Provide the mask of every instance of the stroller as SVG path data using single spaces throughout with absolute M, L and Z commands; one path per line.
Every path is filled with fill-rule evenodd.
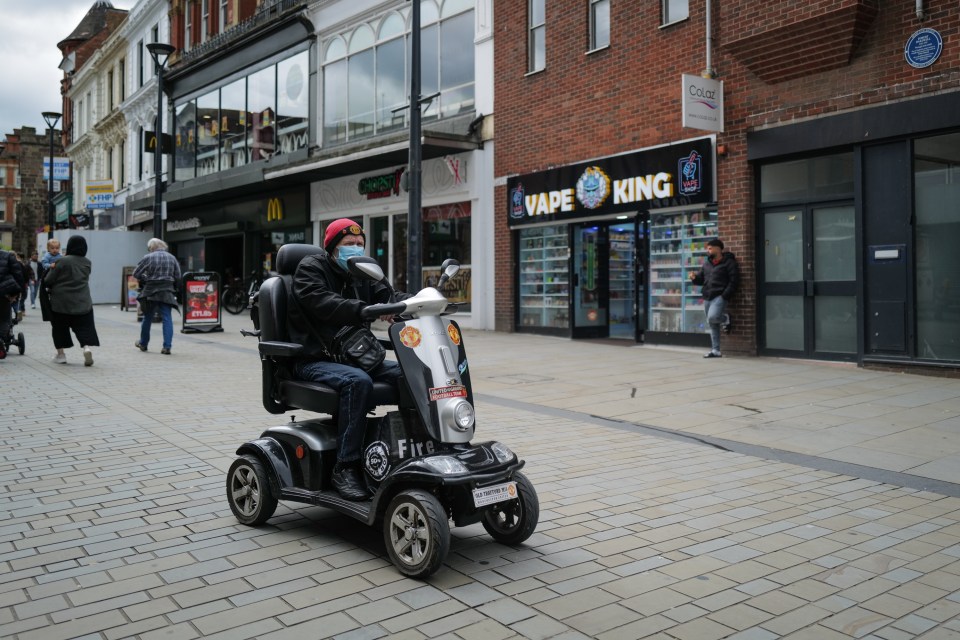
M 0 347 L 0 359 L 4 359 L 10 350 L 12 345 L 17 345 L 20 356 L 25 353 L 25 339 L 22 332 L 17 332 L 15 337 L 15 327 L 19 322 L 18 315 L 16 309 L 17 304 L 10 304 L 11 322 L 7 334 L 0 337 L 1 342 Z

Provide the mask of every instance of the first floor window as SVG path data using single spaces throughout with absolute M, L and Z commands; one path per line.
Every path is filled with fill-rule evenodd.
M 545 0 L 528 0 L 528 72 L 540 71 L 545 68 Z
M 662 9 L 663 13 L 662 22 L 664 25 L 683 20 L 689 16 L 689 0 L 663 0 Z
M 596 50 L 609 46 L 610 42 L 610 0 L 590 0 L 590 50 Z

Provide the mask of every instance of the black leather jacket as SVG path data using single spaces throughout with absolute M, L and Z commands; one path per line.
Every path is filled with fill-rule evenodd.
M 331 256 L 325 253 L 305 257 L 298 266 L 293 276 L 288 309 L 289 318 L 288 329 L 292 341 L 303 345 L 304 349 L 301 358 L 305 360 L 328 360 L 326 346 L 341 327 L 364 324 L 359 312 L 369 304 L 392 302 L 412 297 L 404 293 L 396 293 L 384 282 L 373 283 L 367 280 L 356 280 L 339 266 Z

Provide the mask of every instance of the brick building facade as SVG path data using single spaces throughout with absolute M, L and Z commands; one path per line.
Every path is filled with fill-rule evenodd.
M 925 2 L 923 20 L 918 19 L 915 2 L 878 3 L 874 0 L 752 3 L 742 0 L 714 6 L 712 68 L 724 83 L 725 131 L 714 135 L 708 163 L 716 166 L 716 203 L 703 209 L 716 216 L 717 233 L 738 256 L 743 280 L 730 308 L 734 319 L 733 335 L 724 337 L 724 350 L 743 353 L 917 364 L 960 363 L 960 346 L 939 323 L 956 321 L 957 309 L 932 309 L 934 291 L 956 291 L 960 274 L 950 272 L 942 285 L 929 283 L 927 261 L 939 264 L 941 248 L 931 239 L 960 226 L 960 196 L 952 186 L 960 156 L 952 149 L 960 126 L 960 6 L 946 1 Z M 688 18 L 662 25 L 660 3 L 609 3 L 609 46 L 590 50 L 591 17 L 581 2 L 546 3 L 544 68 L 531 71 L 528 56 L 528 2 L 496 1 L 497 201 L 504 209 L 496 215 L 498 270 L 497 329 L 522 331 L 525 298 L 523 252 L 531 236 L 508 218 L 512 184 L 549 177 L 554 169 L 711 135 L 681 126 L 681 74 L 699 74 L 705 68 L 705 2 L 690 2 Z M 685 288 L 657 287 L 658 239 L 657 210 L 681 212 L 685 221 L 704 220 L 666 200 L 636 206 L 637 278 L 637 340 L 652 335 L 658 291 L 688 299 Z M 571 318 L 561 332 L 577 337 L 577 274 L 579 226 L 568 220 L 545 220 L 569 226 Z M 908 65 L 904 52 L 912 35 L 924 28 L 928 49 L 941 39 L 940 53 L 915 49 L 924 60 Z M 679 344 L 705 344 L 694 322 L 666 338 Z M 581 219 L 612 229 L 617 217 Z M 926 215 L 927 236 L 910 226 Z M 809 176 L 808 185 L 793 185 L 801 175 Z M 696 263 L 698 252 L 680 259 Z M 931 207 L 951 214 L 923 213 Z M 615 256 L 615 248 L 598 254 Z
M 15 183 L 7 183 L 14 188 L 7 190 L 8 200 L 14 200 L 12 243 L 12 250 L 27 256 L 36 248 L 36 234 L 42 231 L 47 220 L 49 183 L 44 179 L 43 160 L 49 153 L 49 136 L 31 127 L 24 127 L 6 135 L 7 145 L 2 156 L 15 158 L 20 180 L 19 188 Z M 54 155 L 62 155 L 63 151 L 60 145 L 60 130 L 54 130 Z

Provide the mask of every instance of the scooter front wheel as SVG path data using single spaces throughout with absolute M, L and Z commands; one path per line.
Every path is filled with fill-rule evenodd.
M 392 562 L 404 575 L 414 578 L 425 578 L 439 569 L 449 550 L 450 540 L 449 524 L 445 509 L 436 497 L 422 490 L 408 490 L 395 496 L 387 509 L 384 520 L 384 539 L 388 554 Z
M 265 523 L 273 514 L 279 502 L 272 490 L 269 477 L 260 460 L 252 456 L 244 456 L 235 460 L 228 471 L 226 485 L 227 498 L 231 509 L 239 522 L 253 527 Z
M 492 505 L 484 515 L 482 521 L 483 527 L 494 540 L 508 546 L 518 544 L 524 541 L 532 535 L 538 523 L 539 515 L 539 501 L 535 490 L 532 484 L 524 474 L 517 472 L 514 477 L 517 487 L 518 497 L 512 500 L 496 503 Z
M 23 355 L 25 352 L 25 340 L 24 336 L 22 332 L 19 332 L 17 342 L 19 355 Z

